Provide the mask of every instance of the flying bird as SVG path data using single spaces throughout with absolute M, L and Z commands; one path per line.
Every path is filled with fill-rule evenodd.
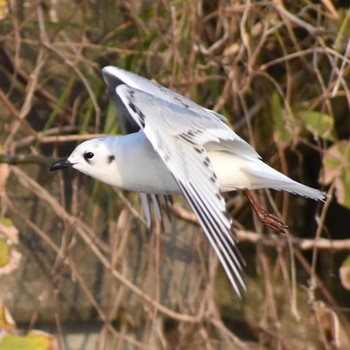
M 117 109 L 124 135 L 92 139 L 79 144 L 68 158 L 56 161 L 49 170 L 55 170 L 72 167 L 96 179 L 121 189 L 139 192 L 149 221 L 150 215 L 149 205 L 153 203 L 159 216 L 159 199 L 166 195 L 183 194 L 194 212 L 202 229 L 220 261 L 233 288 L 239 297 L 245 285 L 242 275 L 243 260 L 238 251 L 231 220 L 227 214 L 225 201 L 221 193 L 229 191 L 267 188 L 286 191 L 314 199 L 325 201 L 327 194 L 299 183 L 280 173 L 262 161 L 258 153 L 229 127 L 224 116 L 198 105 L 184 96 L 140 76 L 117 67 L 107 66 L 102 71 L 110 95 Z

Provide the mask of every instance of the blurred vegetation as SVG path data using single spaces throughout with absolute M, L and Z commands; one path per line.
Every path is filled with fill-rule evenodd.
M 93 341 L 96 349 L 172 348 L 259 349 L 350 349 L 349 298 L 349 275 L 346 261 L 350 248 L 350 142 L 350 10 L 346 1 L 287 1 L 191 0 L 37 1 L 0 1 L 0 144 L 1 148 L 0 181 L 0 251 L 7 255 L 0 257 L 0 298 L 23 328 L 0 323 L 1 332 L 7 333 L 6 342 L 28 330 L 39 328 L 51 332 L 58 339 L 49 346 L 69 350 L 68 335 L 80 326 L 97 334 Z M 57 156 L 67 156 L 81 140 L 108 133 L 121 133 L 101 75 L 101 67 L 115 65 L 153 79 L 207 107 L 225 115 L 235 131 L 254 146 L 265 161 L 294 179 L 329 192 L 332 197 L 325 205 L 287 194 L 259 191 L 256 195 L 266 207 L 279 213 L 291 229 L 287 237 L 279 237 L 257 223 L 240 192 L 227 195 L 228 208 L 235 221 L 241 249 L 247 262 L 247 293 L 242 301 L 236 299 L 212 251 L 194 223 L 185 203 L 177 198 L 173 221 L 166 220 L 164 234 L 157 222 L 151 233 L 146 231 L 137 195 L 117 191 L 75 172 L 48 174 L 48 166 Z M 3 270 L 8 260 L 10 268 Z M 93 321 L 97 328 L 89 328 Z

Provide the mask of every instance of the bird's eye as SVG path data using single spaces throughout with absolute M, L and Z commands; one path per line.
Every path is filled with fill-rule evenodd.
M 89 151 L 88 151 L 84 153 L 84 159 L 87 161 L 93 158 L 94 157 L 94 153 Z

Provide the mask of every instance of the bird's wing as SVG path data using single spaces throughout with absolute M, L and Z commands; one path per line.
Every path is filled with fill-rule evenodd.
M 163 216 L 162 212 L 161 207 L 163 207 L 168 219 L 171 219 L 170 209 L 168 205 L 172 203 L 172 196 L 168 195 L 160 195 L 145 193 L 139 193 L 140 197 L 142 206 L 144 211 L 145 218 L 147 227 L 151 230 L 152 224 L 151 207 L 153 206 L 155 214 L 162 226 L 163 224 Z
M 136 132 L 140 130 L 138 123 L 132 118 L 116 92 L 116 87 L 122 84 L 126 84 L 136 88 L 157 91 L 157 85 L 146 79 L 140 76 L 117 67 L 107 66 L 102 69 L 103 77 L 108 89 L 109 95 L 117 111 L 120 122 L 121 129 L 124 134 L 128 134 Z M 144 193 L 140 193 L 141 202 L 146 220 L 147 227 L 150 229 L 152 225 L 151 214 L 151 207 L 153 207 L 157 218 L 162 222 L 162 216 L 161 203 L 165 204 L 166 215 L 170 216 L 169 211 L 167 208 L 167 203 L 172 200 L 170 195 L 166 196 L 164 195 L 157 195 Z
M 218 119 L 225 123 L 227 122 L 226 118 L 220 114 L 205 108 L 199 105 L 187 98 L 163 86 L 149 80 L 136 74 L 114 66 L 107 66 L 102 69 L 102 73 L 112 99 L 115 104 L 120 102 L 115 100 L 116 97 L 115 92 L 115 88 L 121 84 L 125 84 L 132 87 L 164 100 L 184 107 L 198 113 L 206 114 L 212 118 Z M 129 115 L 123 115 L 121 118 L 130 119 Z M 135 122 L 132 117 L 132 121 L 128 122 L 133 124 L 136 129 Z
M 211 128 L 217 131 L 213 140 L 209 140 L 206 147 L 208 149 L 227 149 L 231 151 L 236 151 L 245 156 L 249 156 L 255 158 L 260 158 L 257 152 L 246 142 L 242 139 L 228 127 L 226 118 L 220 114 L 199 105 L 187 98 L 173 91 L 136 74 L 114 66 L 107 66 L 102 69 L 103 76 L 108 88 L 110 96 L 117 108 L 120 119 L 123 132 L 126 134 L 139 131 L 140 126 L 130 114 L 123 103 L 120 102 L 120 97 L 116 92 L 116 88 L 120 85 L 124 84 L 153 96 L 161 100 L 168 102 L 173 106 L 193 112 L 193 116 L 198 116 L 187 122 L 193 124 L 197 124 L 199 118 L 204 128 Z M 167 120 L 173 127 L 187 128 L 189 124 L 183 123 L 178 117 L 173 120 Z M 179 125 L 172 125 L 177 122 L 179 122 Z M 215 143 L 220 139 L 220 144 Z
M 108 90 L 109 95 L 117 111 L 118 116 L 120 121 L 120 125 L 122 130 L 124 134 L 128 134 L 136 132 L 140 130 L 139 125 L 130 116 L 124 105 L 121 101 L 119 97 L 116 93 L 116 87 L 122 84 L 129 84 L 136 87 L 143 84 L 137 82 L 140 80 L 142 81 L 144 78 L 116 67 L 109 66 L 102 69 L 102 74 Z
M 207 142 L 219 143 L 220 139 L 239 143 L 238 136 L 218 118 L 198 113 L 181 105 L 176 104 L 126 85 L 120 85 L 115 89 L 130 115 L 143 131 L 175 179 L 196 215 L 201 226 L 218 257 L 236 293 L 240 296 L 240 289 L 245 287 L 241 274 L 241 268 L 242 260 L 237 250 L 235 241 L 231 233 L 232 227 L 231 221 L 226 214 L 226 206 L 225 201 L 220 192 L 218 181 L 204 146 Z

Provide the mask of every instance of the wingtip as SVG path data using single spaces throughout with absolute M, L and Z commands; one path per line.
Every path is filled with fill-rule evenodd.
M 108 66 L 103 67 L 101 71 L 102 71 L 103 74 L 113 74 L 113 73 L 118 71 L 121 70 L 120 68 L 113 66 L 110 65 Z
M 246 293 L 247 289 L 245 282 L 243 280 L 239 279 L 239 281 L 235 281 L 234 284 L 229 277 L 229 281 L 236 295 L 239 298 L 240 302 L 243 298 L 243 295 Z
M 323 197 L 322 201 L 325 202 L 328 200 L 329 200 L 333 197 L 328 193 L 320 191 L 322 192 L 320 193 L 324 196 Z
M 103 76 L 105 77 L 112 74 L 112 69 L 115 67 L 111 66 L 106 66 L 104 67 L 103 67 L 101 71 Z
M 105 82 L 105 83 L 110 91 L 110 93 L 114 93 L 114 89 L 119 85 L 123 83 L 119 69 L 119 68 L 111 66 L 107 66 L 102 68 L 102 75 Z

